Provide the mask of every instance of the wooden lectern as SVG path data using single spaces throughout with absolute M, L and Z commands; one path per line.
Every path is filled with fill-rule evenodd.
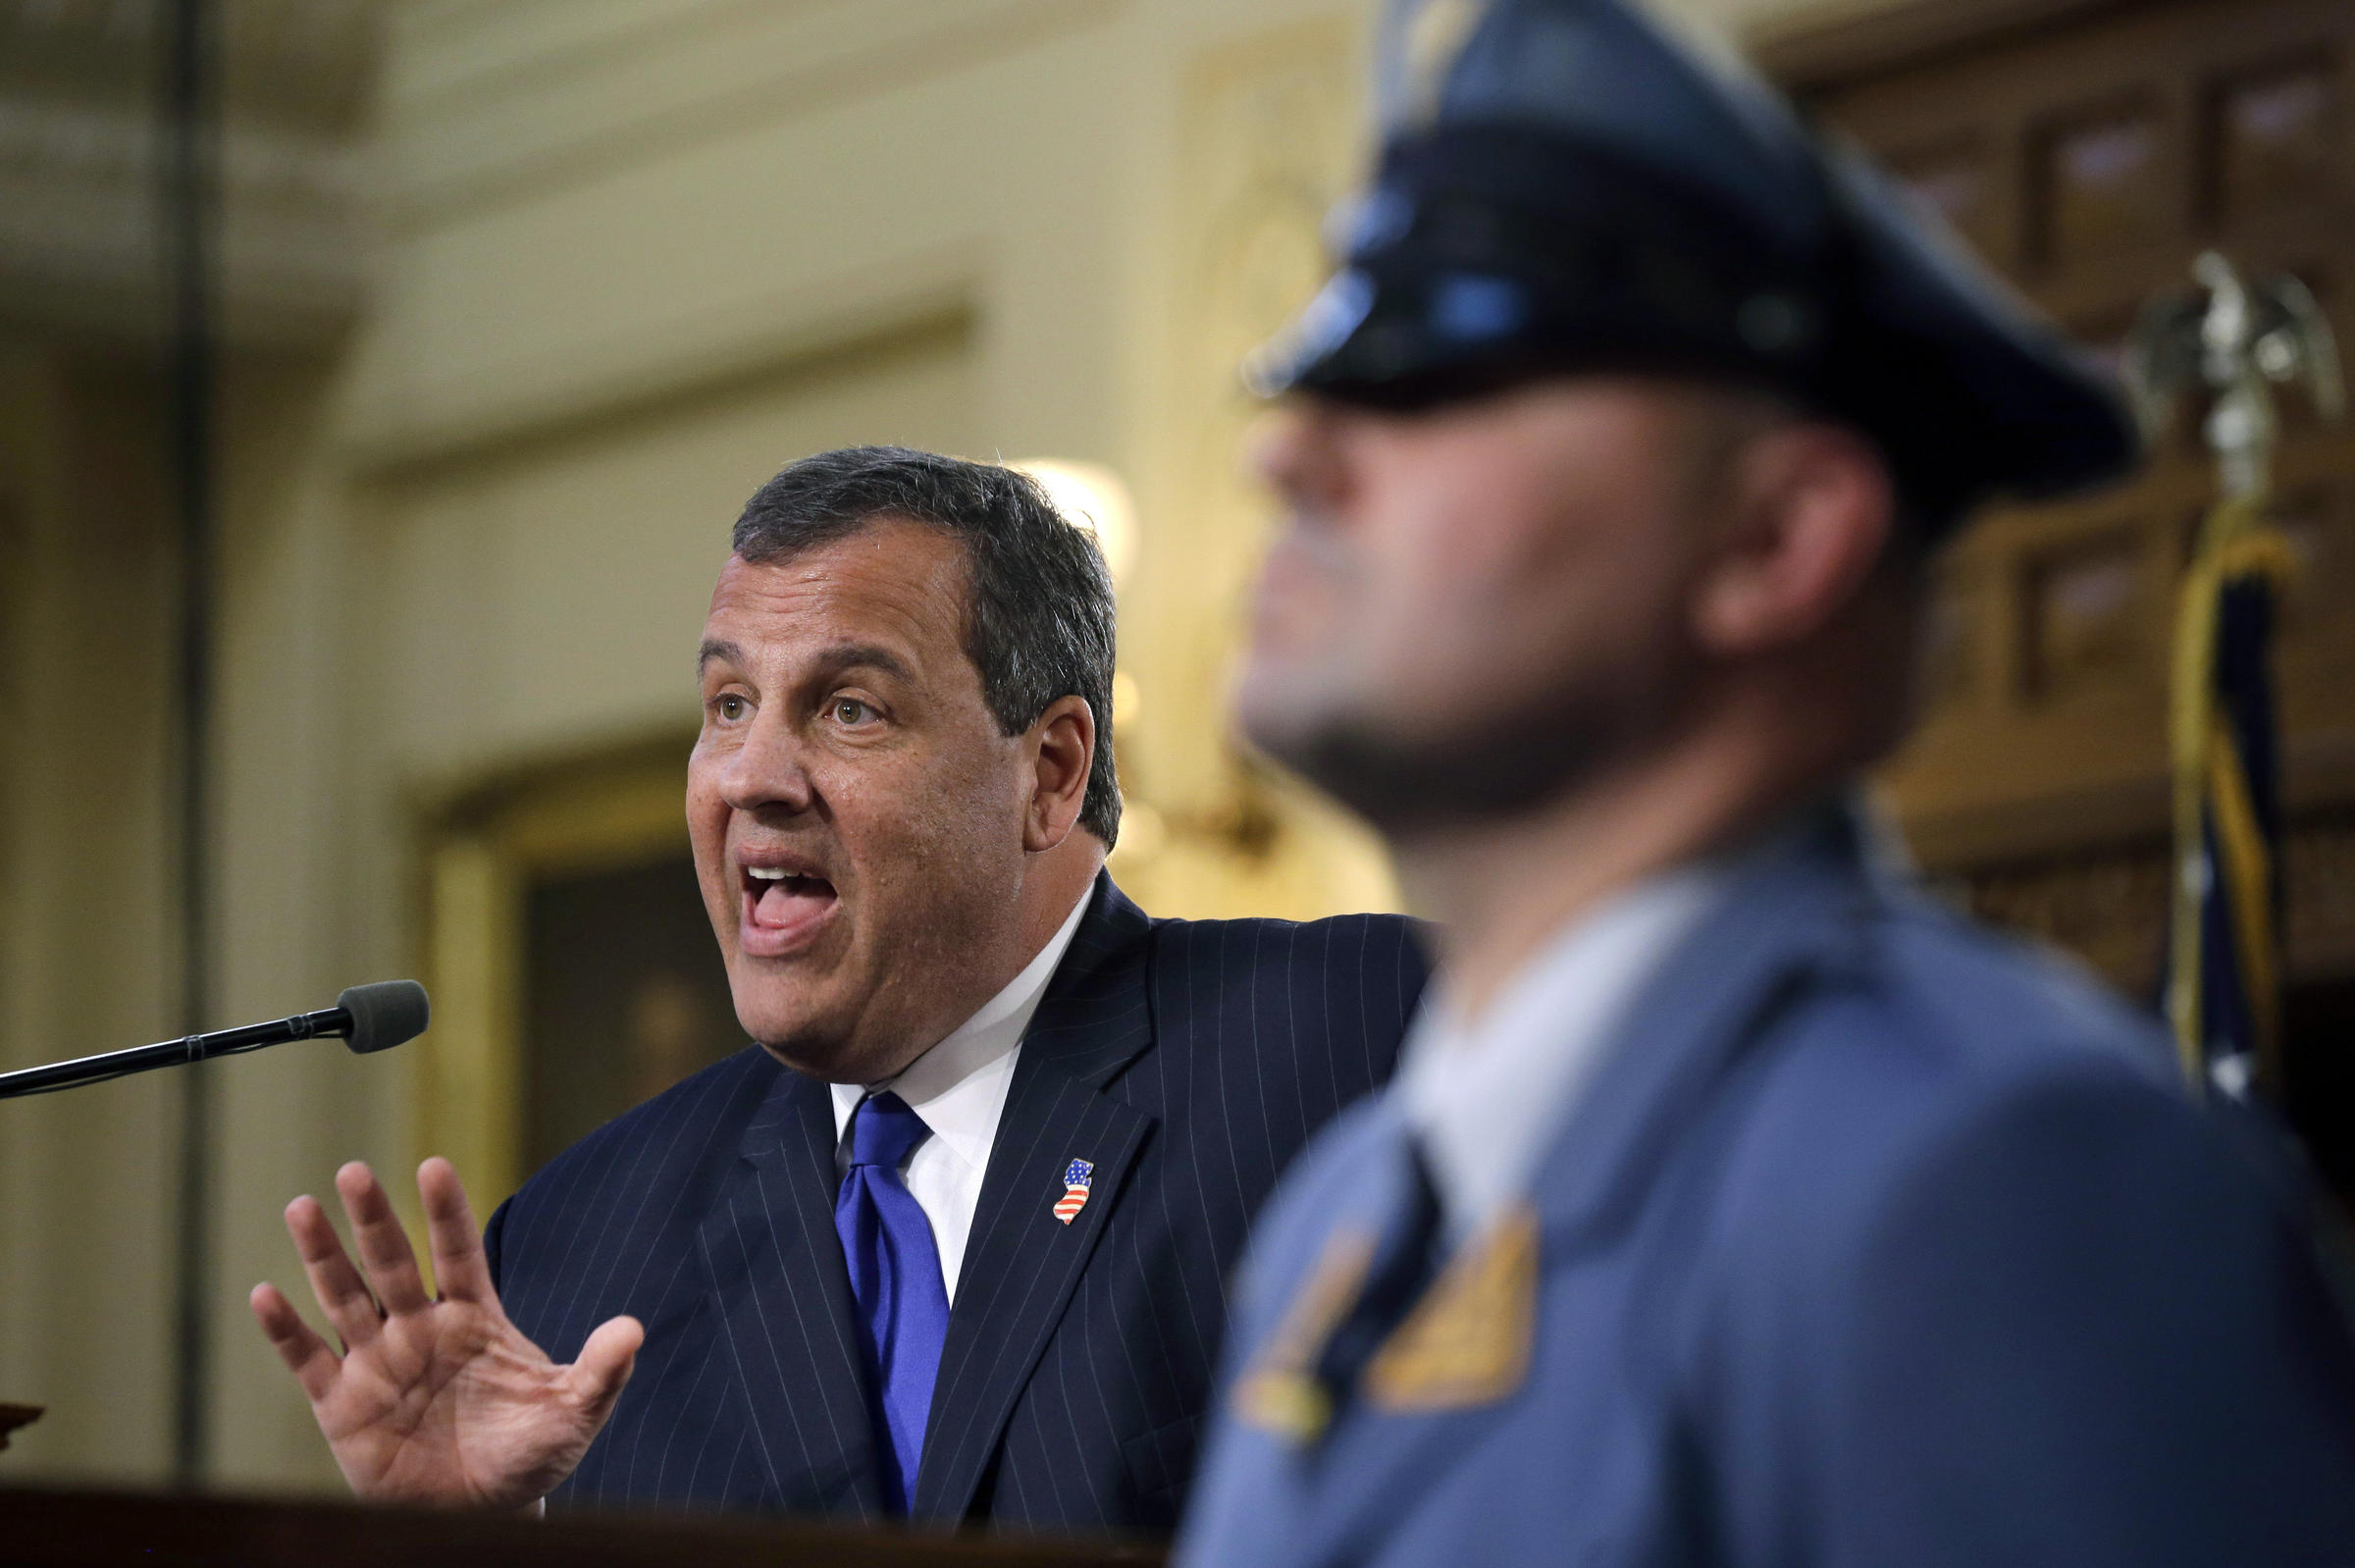
M 874 1530 L 754 1520 L 614 1516 L 537 1519 L 375 1508 L 352 1503 L 0 1489 L 0 1568 L 1158 1568 L 1165 1554 L 1158 1544 Z

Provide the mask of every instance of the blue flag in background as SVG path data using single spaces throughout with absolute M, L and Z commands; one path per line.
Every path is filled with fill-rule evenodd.
M 2281 847 L 2280 748 L 2271 670 L 2271 647 L 2278 598 L 2294 568 L 2287 541 L 2261 518 L 2255 502 L 2227 501 L 2209 519 L 2185 582 L 2176 641 L 2172 735 L 2175 797 L 2176 869 L 2166 990 L 2167 1009 L 2187 1076 L 2238 1094 L 2254 1079 L 2277 1094 L 2280 1086 Z

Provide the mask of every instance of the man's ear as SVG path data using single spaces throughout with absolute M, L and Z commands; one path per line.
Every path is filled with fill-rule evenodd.
M 1052 702 L 1027 735 L 1033 764 L 1024 826 L 1024 849 L 1039 853 L 1060 846 L 1076 824 L 1085 801 L 1097 737 L 1093 711 L 1083 698 L 1073 694 Z
M 1703 650 L 1725 657 L 1765 653 L 1805 640 L 1851 601 L 1879 561 L 1894 524 L 1895 489 L 1886 464 L 1866 438 L 1836 425 L 1801 422 L 1756 437 L 1734 461 L 1724 525 L 1694 601 L 1694 631 Z

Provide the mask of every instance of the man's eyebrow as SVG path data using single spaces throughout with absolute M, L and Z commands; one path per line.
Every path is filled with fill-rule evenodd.
M 846 670 L 863 667 L 871 668 L 900 680 L 914 683 L 914 672 L 903 658 L 889 650 L 876 645 L 861 644 L 839 644 L 824 650 L 812 662 L 813 671 L 827 676 L 836 675 Z
M 854 668 L 871 668 L 900 680 L 914 682 L 915 676 L 907 661 L 891 651 L 878 645 L 864 644 L 837 644 L 823 651 L 812 660 L 812 671 L 818 675 L 829 677 Z M 706 639 L 701 645 L 698 660 L 699 674 L 716 659 L 741 667 L 746 661 L 740 644 L 724 639 Z

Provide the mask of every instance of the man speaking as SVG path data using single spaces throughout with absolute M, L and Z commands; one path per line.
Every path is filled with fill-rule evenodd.
M 1239 702 L 1249 733 L 1384 828 L 1411 894 L 1439 919 L 1444 978 L 1388 1091 L 1322 1135 L 1258 1229 L 1238 1298 L 1235 1371 L 1180 1553 L 1199 1568 L 1569 1563 L 1607 1568 L 2345 1565 L 2355 1561 L 2355 1359 L 2281 1171 L 2184 1094 L 2159 1029 L 2070 972 L 1920 899 L 1876 865 L 1849 795 L 1907 729 L 1930 551 L 1986 497 L 2072 490 L 2122 472 L 2135 444 L 2120 405 L 2040 322 L 1939 243 L 1867 167 L 1816 143 L 1761 83 L 1696 60 L 1619 0 L 1433 0 L 1394 7 L 1385 84 L 1387 145 L 1342 272 L 1261 372 L 1292 398 L 1264 454 L 1292 513 L 1273 549 Z
M 1116 1531 L 1168 1530 L 1186 1490 L 1225 1319 L 1224 1287 L 1251 1216 L 1290 1154 L 1342 1106 L 1387 1078 L 1426 971 L 1404 920 L 1188 922 L 1148 920 L 1102 871 L 1121 812 L 1107 726 L 1114 658 L 1112 587 L 1092 541 L 1013 471 L 900 449 L 862 447 L 796 463 L 752 497 L 714 593 L 699 657 L 704 721 L 686 791 L 697 870 L 751 1047 L 606 1125 L 546 1167 L 477 1233 L 454 1172 L 431 1160 L 418 1173 L 441 1295 L 430 1299 L 382 1187 L 356 1163 L 337 1175 L 360 1258 L 354 1267 L 316 1201 L 297 1198 L 287 1220 L 340 1355 L 266 1283 L 252 1307 L 305 1391 L 346 1479 L 366 1498 L 489 1506 L 664 1505 Z

